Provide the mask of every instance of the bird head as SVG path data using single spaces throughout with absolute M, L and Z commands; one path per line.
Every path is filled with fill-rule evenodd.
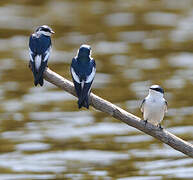
M 85 44 L 81 45 L 78 51 L 78 57 L 89 57 L 91 54 L 91 47 L 88 45 Z
M 45 25 L 44 25 L 42 26 L 41 26 L 36 29 L 36 33 L 40 35 L 42 34 L 46 36 L 52 36 L 50 35 L 55 33 L 49 26 Z
M 159 95 L 163 96 L 164 94 L 164 89 L 158 85 L 152 85 L 149 89 L 149 93 L 155 95 L 153 94 L 158 95 Z

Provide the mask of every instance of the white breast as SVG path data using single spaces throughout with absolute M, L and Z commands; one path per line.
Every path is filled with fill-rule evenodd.
M 91 74 L 87 77 L 86 82 L 87 83 L 91 83 L 89 82 L 93 81 L 94 78 L 96 73 L 96 68 L 94 67 L 93 66 Z
M 146 120 L 151 123 L 155 125 L 158 125 L 163 120 L 165 112 L 165 102 L 163 98 L 147 98 L 144 105 L 144 120 Z

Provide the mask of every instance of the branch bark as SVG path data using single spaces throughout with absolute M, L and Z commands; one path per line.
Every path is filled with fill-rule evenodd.
M 145 124 L 140 118 L 128 112 L 109 102 L 92 93 L 90 95 L 90 105 L 91 105 L 96 109 L 106 113 L 119 120 L 143 132 L 152 136 L 175 149 L 187 155 L 188 156 L 193 157 L 193 145 L 188 142 L 185 141 L 164 129 L 162 130 L 161 130 L 157 127 L 149 123 Z M 76 96 L 73 83 L 54 72 L 48 68 L 47 68 L 44 73 L 44 78 L 49 82 L 64 90 L 73 95 Z

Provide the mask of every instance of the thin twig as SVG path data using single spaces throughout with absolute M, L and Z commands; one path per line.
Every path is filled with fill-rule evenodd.
M 92 93 L 90 95 L 90 103 L 94 108 L 103 112 L 107 113 L 117 119 L 139 130 L 143 131 L 143 132 L 152 136 L 175 149 L 187 155 L 188 156 L 193 157 L 193 145 L 188 142 L 185 141 L 164 129 L 162 130 L 161 130 L 157 127 L 149 123 L 145 124 L 140 118 L 128 112 L 109 102 L 103 99 Z M 47 68 L 44 73 L 44 78 L 49 82 L 64 90 L 73 95 L 76 96 L 73 83 L 54 72 L 48 68 Z

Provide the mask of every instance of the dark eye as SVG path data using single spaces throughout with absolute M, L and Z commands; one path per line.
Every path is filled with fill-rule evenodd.
M 156 91 L 164 93 L 164 90 L 160 88 L 156 88 Z
M 162 89 L 158 88 L 156 88 L 157 91 L 162 92 Z
M 41 29 L 46 32 L 51 32 L 50 29 L 44 28 Z

